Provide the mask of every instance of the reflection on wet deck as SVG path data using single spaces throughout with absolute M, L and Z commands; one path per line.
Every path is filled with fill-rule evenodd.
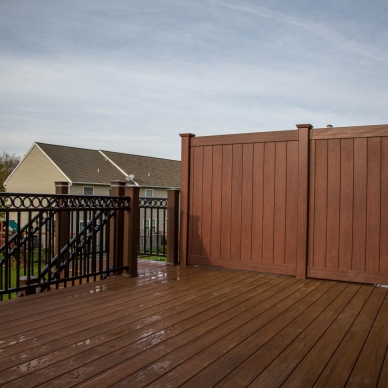
M 386 356 L 388 341 L 388 308 L 387 289 L 373 286 L 321 280 L 300 280 L 286 276 L 191 267 L 181 268 L 156 262 L 140 261 L 138 278 L 113 277 L 100 281 L 0 303 L 0 383 L 10 387 L 51 386 L 70 387 L 76 385 L 94 387 L 115 386 L 194 387 L 222 386 L 241 387 L 248 386 L 269 387 L 282 385 L 299 387 L 360 385 L 367 386 L 388 386 L 388 360 Z

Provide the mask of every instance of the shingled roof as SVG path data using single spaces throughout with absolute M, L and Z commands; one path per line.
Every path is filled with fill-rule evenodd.
M 150 157 L 126 154 L 107 151 L 100 151 L 105 155 L 115 164 L 125 172 L 125 175 L 135 174 L 134 180 L 141 186 L 166 187 L 180 187 L 181 162 L 172 160 Z
M 115 180 L 124 180 L 126 176 L 131 174 L 135 175 L 135 180 L 140 186 L 155 187 L 180 187 L 180 161 L 171 160 L 142 156 L 128 154 L 71 147 L 41 143 L 35 143 L 73 183 L 93 183 L 108 184 Z

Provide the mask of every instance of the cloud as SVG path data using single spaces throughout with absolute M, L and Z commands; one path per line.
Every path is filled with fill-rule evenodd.
M 282 10 L 240 2 L 238 6 L 232 4 L 208 1 L 191 2 L 162 1 L 157 3 L 116 1 L 107 6 L 105 2 L 49 2 L 23 3 L 24 9 L 7 0 L 0 6 L 0 56 L 0 131 L 4 150 L 23 154 L 36 141 L 180 159 L 180 133 L 191 132 L 201 135 L 288 129 L 301 122 L 311 122 L 314 126 L 379 124 L 386 122 L 386 104 L 388 93 L 384 50 L 377 61 L 373 56 L 384 40 L 376 39 L 374 44 L 365 44 L 372 38 L 352 39 L 341 27 L 345 22 L 341 14 L 329 9 L 335 20 L 325 23 L 308 9 L 298 16 L 298 9 L 292 10 L 288 2 L 282 2 Z M 357 31 L 355 19 L 346 21 L 352 32 Z M 377 32 L 381 38 L 388 29 L 382 25 Z M 373 29 L 367 22 L 363 27 Z

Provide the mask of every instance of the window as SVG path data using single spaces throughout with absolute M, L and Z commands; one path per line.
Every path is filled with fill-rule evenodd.
M 94 195 L 94 189 L 93 187 L 89 187 L 85 186 L 84 185 L 83 190 L 84 195 Z
M 151 189 L 145 189 L 145 197 L 153 197 L 153 190 Z

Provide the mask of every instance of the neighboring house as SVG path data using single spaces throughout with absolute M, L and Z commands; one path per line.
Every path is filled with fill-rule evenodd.
M 167 197 L 166 189 L 180 187 L 180 161 L 171 160 L 98 150 L 94 150 L 39 143 L 34 143 L 19 164 L 7 179 L 4 184 L 6 192 L 37 193 L 55 193 L 55 181 L 68 181 L 70 186 L 69 194 L 104 195 L 109 195 L 110 183 L 115 180 L 125 180 L 128 175 L 134 175 L 134 183 L 140 187 L 140 196 Z
M 125 180 L 127 176 L 134 175 L 133 182 L 140 187 L 140 197 L 152 197 L 167 198 L 167 189 L 180 187 L 180 176 L 181 162 L 179 161 L 98 150 L 94 150 L 41 143 L 34 143 L 18 165 L 4 183 L 5 191 L 12 193 L 55 193 L 55 186 L 54 182 L 63 181 L 69 182 L 69 194 L 80 195 L 109 195 L 110 185 L 113 180 Z M 150 225 L 155 233 L 155 219 L 141 220 L 148 229 Z

